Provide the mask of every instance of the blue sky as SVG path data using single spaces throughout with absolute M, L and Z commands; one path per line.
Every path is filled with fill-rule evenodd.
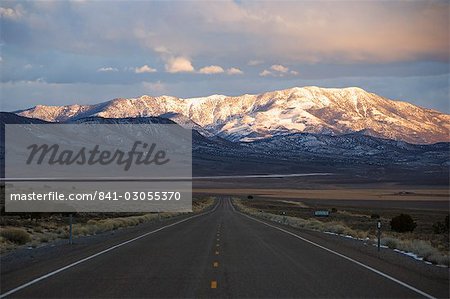
M 261 92 L 298 86 L 344 87 L 356 86 L 392 99 L 405 100 L 415 104 L 449 113 L 449 3 L 445 1 L 351 1 L 297 1 L 281 2 L 229 1 L 213 2 L 79 1 L 2 1 L 0 5 L 0 74 L 1 110 L 8 111 L 27 108 L 39 104 L 52 105 L 97 103 L 119 97 L 136 97 L 144 94 L 155 95 L 167 94 L 182 97 L 206 96 L 212 94 L 236 95 Z

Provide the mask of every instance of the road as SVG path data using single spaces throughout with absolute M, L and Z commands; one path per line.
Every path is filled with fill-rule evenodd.
M 321 298 L 326 297 L 366 297 L 399 298 L 448 297 L 448 277 L 439 280 L 381 260 L 373 256 L 341 246 L 326 235 L 309 234 L 253 219 L 234 210 L 229 198 L 223 197 L 214 209 L 204 214 L 163 224 L 159 228 L 137 234 L 127 241 L 122 240 L 113 245 L 106 242 L 95 251 L 72 254 L 69 261 L 57 262 L 64 257 L 56 256 L 42 264 L 35 264 L 12 271 L 2 272 L 2 296 L 11 297 L 44 298 L 97 297 L 110 298 L 125 297 L 129 298 L 172 297 L 235 297 L 262 297 L 266 298 L 293 297 Z

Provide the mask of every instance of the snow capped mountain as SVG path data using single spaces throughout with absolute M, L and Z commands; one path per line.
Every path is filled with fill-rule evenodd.
M 433 110 L 419 107 L 406 102 L 393 101 L 355 87 L 339 89 L 332 88 L 306 87 L 269 92 L 255 95 L 246 95 L 231 97 L 220 95 L 185 99 L 168 96 L 153 97 L 149 96 L 127 99 L 118 99 L 94 105 L 44 106 L 40 105 L 16 113 L 20 115 L 50 121 L 63 122 L 89 116 L 97 116 L 107 118 L 116 118 L 158 116 L 170 118 L 184 126 L 195 129 L 205 136 L 218 136 L 233 141 L 249 141 L 294 133 L 309 133 L 339 135 L 357 132 L 367 135 L 415 143 L 432 143 L 450 140 L 450 115 Z

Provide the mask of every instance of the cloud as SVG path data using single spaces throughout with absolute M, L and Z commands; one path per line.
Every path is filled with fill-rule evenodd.
M 118 69 L 113 67 L 102 67 L 98 69 L 97 68 L 97 72 L 118 72 Z
M 165 2 L 150 2 L 144 1 L 122 2 L 88 1 L 82 5 L 61 1 L 6 1 L 1 2 L 1 30 L 2 82 L 32 80 L 41 77 L 51 83 L 89 84 L 89 91 L 101 100 L 109 96 L 136 95 L 142 91 L 141 80 L 136 80 L 135 67 L 141 67 L 144 62 L 159 71 L 158 76 L 178 96 L 218 93 L 236 94 L 257 91 L 251 86 L 259 86 L 258 90 L 272 90 L 301 84 L 318 85 L 325 79 L 348 77 L 389 77 L 404 78 L 448 74 L 449 58 L 449 1 L 358 1 L 342 2 L 286 1 L 282 2 L 260 1 L 180 2 L 176 5 Z M 24 102 L 46 103 L 48 97 L 56 99 L 66 97 L 63 90 L 49 84 L 49 89 L 40 96 L 23 95 Z M 227 76 L 193 75 L 200 66 L 208 66 L 212 64 L 221 66 Z M 386 78 L 386 89 L 397 89 L 393 95 L 402 98 L 415 97 L 410 85 L 389 86 L 391 79 Z M 246 75 L 230 76 L 230 66 L 238 66 Z M 271 70 L 271 65 L 281 64 L 290 70 L 284 73 Z M 425 106 L 435 100 L 428 94 L 421 103 Z M 115 84 L 114 91 L 106 94 L 105 84 Z M 423 90 L 435 91 L 434 85 L 421 84 Z M 121 88 L 120 84 L 136 84 L 132 87 Z M 96 69 L 103 66 L 104 73 L 95 73 Z M 28 62 L 33 68 L 23 69 Z M 56 88 L 50 97 L 50 87 Z M 85 98 L 95 98 L 86 92 Z M 20 87 L 13 91 L 21 94 Z M 350 80 L 344 83 L 356 84 Z
M 183 42 L 177 45 L 172 40 L 173 48 L 179 47 L 191 56 L 213 54 L 219 50 L 248 58 L 248 52 L 262 60 L 283 59 L 291 64 L 295 62 L 313 63 L 323 61 L 344 63 L 384 63 L 404 61 L 415 61 L 425 58 L 440 61 L 448 61 L 449 37 L 449 21 L 448 17 L 449 3 L 445 1 L 412 1 L 404 1 L 386 2 L 382 1 L 336 2 L 320 2 L 290 1 L 281 3 L 270 1 L 231 1 L 227 2 L 213 2 L 197 4 L 199 9 L 180 7 L 180 23 L 189 20 L 188 38 L 179 36 Z M 210 36 L 210 32 L 222 33 L 205 45 L 201 40 Z M 235 42 L 240 42 L 239 50 L 232 49 Z M 229 35 L 233 38 L 222 38 Z
M 15 8 L 10 8 L 0 7 L 0 17 L 12 20 L 17 20 L 23 17 L 24 13 L 23 7 L 20 5 L 16 5 Z
M 287 75 L 293 75 L 295 76 L 299 74 L 297 71 L 293 70 L 291 70 L 287 67 L 279 64 L 275 64 L 270 67 L 269 70 L 266 69 L 259 73 L 259 75 L 264 77 L 267 76 L 279 77 L 283 77 Z
M 199 72 L 199 73 L 204 74 L 214 74 L 223 73 L 224 71 L 225 70 L 221 67 L 216 65 L 210 65 L 212 66 L 207 66 L 200 69 Z
M 285 73 L 289 71 L 289 68 L 282 65 L 278 65 L 280 64 L 276 65 L 273 65 L 269 68 L 272 70 L 278 72 Z
M 152 68 L 147 65 L 144 65 L 140 67 L 136 67 L 134 70 L 134 72 L 138 74 L 145 73 L 152 73 L 157 71 L 156 69 Z
M 191 62 L 188 58 L 180 56 L 179 57 L 169 58 L 165 66 L 166 71 L 170 73 L 171 73 L 194 72 L 195 70 Z
M 264 77 L 266 76 L 273 75 L 272 72 L 271 72 L 267 70 L 263 70 L 263 71 L 259 73 L 259 75 Z
M 249 61 L 248 61 L 247 65 L 252 66 L 256 66 L 261 64 L 265 62 L 261 60 L 251 60 Z
M 170 52 L 166 47 L 162 46 L 157 46 L 156 48 L 155 46 L 153 50 L 158 53 L 163 54 L 170 54 Z
M 168 91 L 166 85 L 160 81 L 154 82 L 149 82 L 145 81 L 141 83 L 143 88 L 146 93 L 150 93 L 153 95 L 160 95 L 167 92 Z
M 225 71 L 221 66 L 213 65 L 211 65 L 201 68 L 199 71 L 200 74 L 217 74 L 226 72 L 229 75 L 238 75 L 243 74 L 243 71 L 238 68 L 234 67 L 229 68 Z
M 242 72 L 239 68 L 232 67 L 232 68 L 227 69 L 227 74 L 230 75 L 238 75 L 243 74 L 243 70 Z
M 283 61 L 289 64 L 317 62 L 336 63 L 381 63 L 429 60 L 449 62 L 449 22 L 448 13 L 450 5 L 447 1 L 372 1 L 342 2 L 287 1 L 282 3 L 271 1 L 227 1 L 180 3 L 176 6 L 160 2 L 135 1 L 131 4 L 119 1 L 108 3 L 101 1 L 88 1 L 82 5 L 62 4 L 58 1 L 28 1 L 15 7 L 4 4 L 0 11 L 3 17 L 20 19 L 23 26 L 19 35 L 13 24 L 2 24 L 2 39 L 7 43 L 17 44 L 32 51 L 36 48 L 91 54 L 126 53 L 131 49 L 137 53 L 151 50 L 160 55 L 195 57 L 196 62 L 213 55 L 223 58 L 223 65 L 236 61 L 247 61 L 250 66 L 258 65 L 265 61 Z M 170 10 L 170 23 L 163 15 Z M 99 17 L 98 11 L 104 12 Z

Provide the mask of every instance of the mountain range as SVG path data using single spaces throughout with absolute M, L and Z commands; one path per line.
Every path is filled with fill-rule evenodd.
M 192 129 L 193 176 L 212 175 L 274 174 L 319 172 L 336 174 L 336 183 L 375 182 L 417 184 L 448 184 L 450 159 L 450 145 L 449 141 L 450 115 L 404 102 L 390 100 L 357 88 L 331 89 L 312 87 L 294 88 L 255 95 L 245 95 L 233 97 L 218 95 L 200 98 L 185 99 L 167 96 L 154 97 L 146 96 L 128 99 L 118 99 L 93 105 L 45 106 L 40 105 L 12 113 L 0 112 L 0 128 L 4 131 L 4 124 L 80 123 L 85 124 L 176 124 Z M 4 149 L 2 144 L 0 158 L 4 158 Z
M 220 95 L 186 99 L 170 96 L 151 97 L 146 95 L 136 98 L 120 98 L 98 104 L 88 105 L 48 106 L 39 105 L 32 108 L 14 112 L 21 116 L 53 122 L 63 122 L 74 121 L 88 117 L 115 118 L 158 117 L 170 119 L 184 127 L 193 128 L 205 137 L 216 137 L 235 142 L 248 142 L 268 139 L 279 136 L 306 133 L 320 135 L 339 136 L 356 133 L 362 135 L 407 142 L 417 144 L 428 144 L 450 141 L 450 115 L 430 109 L 422 108 L 406 102 L 390 100 L 356 87 L 344 88 L 343 89 L 313 87 L 293 88 L 253 95 L 230 96 Z
M 447 184 L 449 177 L 448 168 L 450 164 L 449 155 L 449 142 L 444 142 L 424 145 L 414 144 L 364 135 L 362 131 L 335 136 L 323 134 L 307 133 L 293 133 L 275 136 L 250 142 L 235 142 L 216 136 L 205 136 L 194 129 L 192 133 L 193 176 L 211 175 L 209 176 L 225 175 L 302 173 L 315 172 L 327 173 L 333 172 L 340 183 L 346 180 L 350 183 L 359 182 L 391 182 L 404 183 L 419 182 L 423 184 Z M 66 121 L 60 123 L 74 123 L 87 125 L 96 124 L 153 124 L 157 126 L 161 124 L 176 124 L 171 120 L 160 117 L 103 118 L 96 116 L 91 116 Z M 56 124 L 38 119 L 23 117 L 13 113 L 0 112 L 0 128 L 2 139 L 0 143 L 0 164 L 4 164 L 4 124 Z M 99 136 L 100 139 L 108 136 Z

